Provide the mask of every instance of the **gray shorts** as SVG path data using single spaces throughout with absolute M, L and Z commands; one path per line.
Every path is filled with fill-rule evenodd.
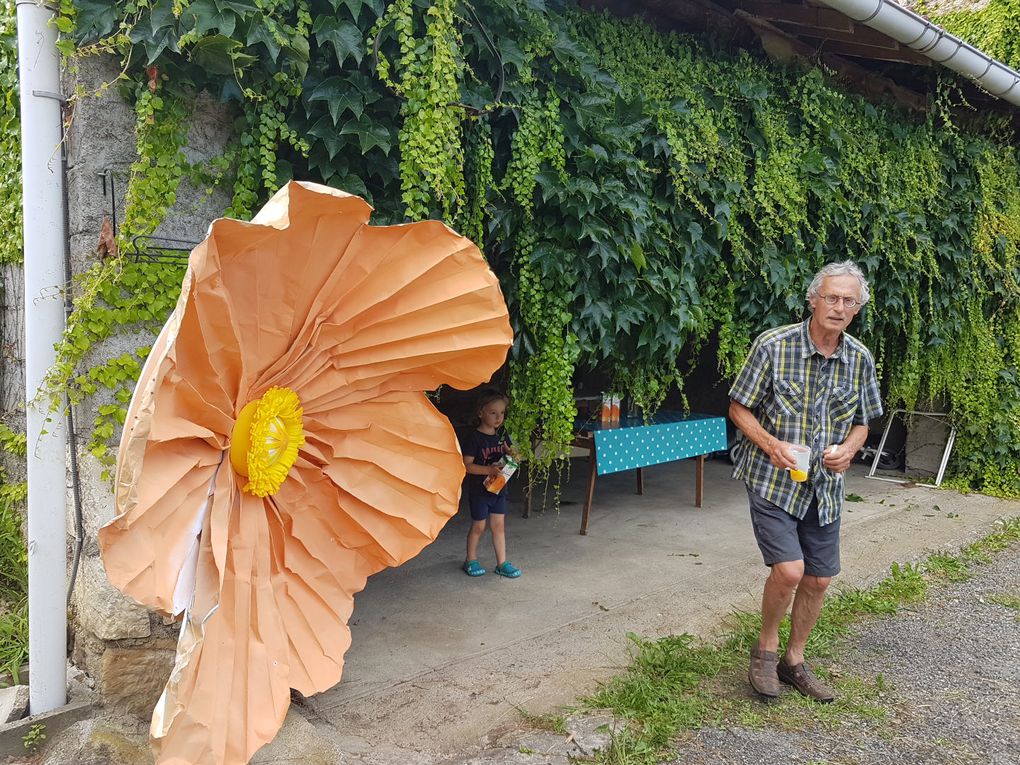
M 840 573 L 840 557 L 839 544 L 840 518 L 825 526 L 819 526 L 817 501 L 812 502 L 804 519 L 798 519 L 748 488 L 750 511 L 754 533 L 765 563 L 770 566 L 779 563 L 804 560 L 805 574 L 820 577 L 830 577 Z

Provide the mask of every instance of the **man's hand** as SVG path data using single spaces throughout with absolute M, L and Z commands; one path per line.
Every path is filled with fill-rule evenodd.
M 791 448 L 793 444 L 772 437 L 767 444 L 764 450 L 768 456 L 773 466 L 782 469 L 792 469 L 796 467 L 796 458 Z
M 488 466 L 489 470 L 489 476 L 494 477 L 501 474 L 502 470 L 501 466 L 497 464 L 493 464 Z
M 844 473 L 849 467 L 856 450 L 851 448 L 845 441 L 843 444 L 834 444 L 826 448 L 823 457 L 823 463 L 826 468 L 832 472 L 837 473 Z

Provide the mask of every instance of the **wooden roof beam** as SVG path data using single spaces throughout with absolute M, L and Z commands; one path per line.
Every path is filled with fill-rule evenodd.
M 859 44 L 848 41 L 839 41 L 826 38 L 818 41 L 816 49 L 820 55 L 829 54 L 840 56 L 849 56 L 896 63 L 900 63 L 924 67 L 930 67 L 933 63 L 931 59 L 908 48 Z
M 748 13 L 768 21 L 833 31 L 852 32 L 854 26 L 852 20 L 844 14 L 830 8 L 819 8 L 765 0 L 738 0 L 739 7 Z
M 890 96 L 898 103 L 906 108 L 918 111 L 926 111 L 928 107 L 927 97 L 836 54 L 822 52 L 776 26 L 737 8 L 733 13 L 755 32 L 767 54 L 774 59 L 787 63 L 793 58 L 800 58 L 812 62 L 820 60 L 853 84 L 859 91 L 874 98 L 882 96 Z
M 786 31 L 795 36 L 802 39 L 806 38 L 831 41 L 894 50 L 905 50 L 913 52 L 910 48 L 902 46 L 898 41 L 876 30 L 860 25 L 852 32 L 848 33 L 836 31 L 818 30 L 807 28 L 793 28 L 781 27 Z

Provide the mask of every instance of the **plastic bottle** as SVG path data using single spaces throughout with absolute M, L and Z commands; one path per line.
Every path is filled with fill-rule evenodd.
M 515 473 L 518 467 L 518 462 L 511 457 L 506 456 L 497 463 L 501 470 L 499 474 L 487 477 L 483 482 L 483 486 L 491 493 L 499 493 L 506 485 L 511 476 Z

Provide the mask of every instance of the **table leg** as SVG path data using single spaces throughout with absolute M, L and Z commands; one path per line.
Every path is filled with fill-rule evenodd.
M 522 515 L 523 518 L 529 518 L 532 506 L 532 479 L 530 463 L 525 463 L 525 467 L 526 473 L 521 477 L 525 479 L 524 490 L 524 503 Z
M 636 492 L 639 496 L 644 494 L 643 474 L 643 469 L 639 467 L 636 470 Z
M 589 455 L 589 479 L 585 503 L 583 507 L 580 534 L 587 535 L 587 528 L 597 474 L 597 458 L 594 446 L 591 447 Z
M 698 455 L 696 465 L 695 503 L 698 508 L 702 507 L 704 483 L 704 475 L 705 455 Z

